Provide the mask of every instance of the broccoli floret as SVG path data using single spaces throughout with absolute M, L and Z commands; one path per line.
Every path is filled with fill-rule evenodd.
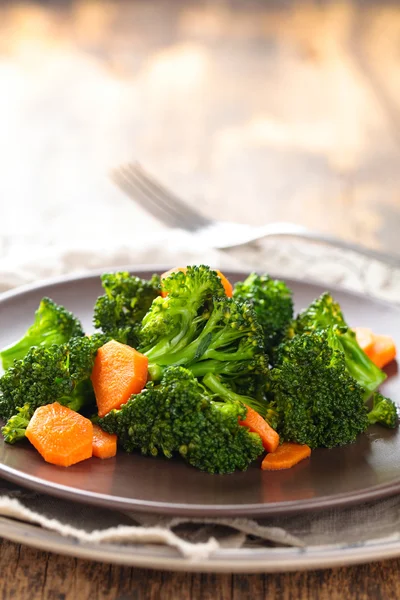
M 156 362 L 158 358 L 168 353 L 177 352 L 187 346 L 193 339 L 209 316 L 209 305 L 213 297 L 225 297 L 225 292 L 220 279 L 215 271 L 204 265 L 187 267 L 186 272 L 176 271 L 163 280 L 163 291 L 168 295 L 164 298 L 160 296 L 154 300 L 149 310 L 143 319 L 139 335 L 141 351 L 151 353 L 151 360 Z
M 371 411 L 368 414 L 368 420 L 370 424 L 378 423 L 389 428 L 396 428 L 398 421 L 397 408 L 394 402 L 377 391 L 373 396 L 373 403 Z
M 268 361 L 263 350 L 263 339 L 261 327 L 257 323 L 256 316 L 251 306 L 246 303 L 241 303 L 231 298 L 212 298 L 208 303 L 208 308 L 199 315 L 198 319 L 194 318 L 193 332 L 188 332 L 184 340 L 186 344 L 177 351 L 171 350 L 177 347 L 166 336 L 162 339 L 164 346 L 159 342 L 152 348 L 148 349 L 144 352 L 149 359 L 149 372 L 153 380 L 160 379 L 164 367 L 175 365 L 185 366 L 197 377 L 201 377 L 209 373 L 217 373 L 230 378 L 235 378 L 250 373 L 254 375 L 268 372 Z M 171 304 L 166 313 L 174 313 L 175 309 L 171 298 Z
M 279 416 L 278 430 L 283 440 L 307 444 L 311 447 L 330 447 L 352 443 L 360 433 L 364 432 L 368 426 L 367 412 L 361 387 L 348 372 L 343 351 L 332 349 L 325 331 L 316 331 L 296 336 L 293 339 L 282 344 L 280 348 L 278 364 L 270 372 L 271 391 L 273 396 L 273 404 Z
M 322 330 L 326 330 L 329 335 L 329 343 L 333 349 L 343 350 L 347 368 L 350 374 L 364 390 L 364 400 L 368 399 L 372 394 L 386 378 L 386 374 L 376 366 L 360 347 L 356 339 L 355 333 L 348 327 L 338 303 L 326 292 L 317 299 L 297 317 L 292 326 L 290 334 L 292 335 Z
M 48 347 L 54 344 L 62 344 L 68 342 L 71 338 L 85 335 L 84 334 L 81 323 L 72 313 L 68 311 L 62 306 L 57 304 L 49 298 L 45 297 L 41 301 L 35 315 L 34 321 L 22 338 L 16 342 L 2 350 L 0 354 L 4 371 L 13 365 L 15 360 L 23 359 L 32 346 L 39 346 Z
M 271 357 L 276 346 L 283 340 L 286 330 L 293 318 L 293 307 L 292 292 L 283 281 L 273 279 L 266 275 L 259 275 L 252 273 L 247 277 L 245 281 L 236 283 L 234 289 L 233 297 L 241 301 L 246 301 L 251 303 L 254 308 L 258 321 L 263 329 L 265 352 Z
M 6 442 L 13 444 L 23 439 L 25 436 L 26 429 L 33 415 L 33 411 L 30 404 L 26 403 L 23 407 L 17 409 L 17 413 L 10 418 L 7 422 L 5 426 L 1 430 L 1 431 Z
M 94 403 L 94 396 L 90 378 L 97 350 L 104 342 L 103 336 L 73 338 L 70 344 L 53 345 L 48 348 L 42 347 L 32 347 L 23 359 L 15 362 L 0 379 L 0 416 L 8 421 L 2 431 L 7 441 L 14 442 L 23 437 L 23 432 L 37 407 L 56 401 L 78 412 Z
M 212 473 L 229 473 L 237 469 L 244 470 L 264 451 L 260 437 L 237 423 L 246 416 L 246 407 L 240 402 L 217 402 L 209 396 L 203 387 L 188 370 L 182 367 L 170 367 L 164 371 L 160 384 L 150 383 L 142 392 L 134 396 L 118 410 L 113 410 L 97 422 L 106 432 L 118 434 L 119 444 L 128 452 L 138 449 L 144 454 L 155 456 L 160 453 L 169 458 L 174 455 L 179 454 L 190 464 L 202 470 Z
M 267 413 L 271 419 L 272 413 L 265 397 L 258 395 L 246 395 L 241 393 L 237 393 L 232 387 L 231 382 L 225 382 L 221 376 L 211 373 L 207 373 L 202 380 L 203 385 L 219 398 L 226 402 L 237 403 L 237 402 L 242 403 L 256 411 L 266 419 Z
M 140 343 L 139 350 L 149 358 L 149 371 L 152 381 L 159 381 L 169 366 L 183 366 L 191 371 L 195 377 L 201 378 L 209 374 L 219 375 L 220 385 L 224 385 L 226 399 L 233 401 L 235 381 L 248 376 L 257 377 L 266 377 L 268 372 L 268 360 L 263 347 L 263 331 L 257 320 L 256 312 L 249 303 L 226 297 L 222 284 L 216 272 L 204 266 L 188 268 L 186 273 L 176 272 L 164 280 L 168 297 L 156 299 L 143 321 L 143 326 L 139 334 Z M 246 400 L 247 404 L 264 412 L 265 403 L 258 403 L 257 398 L 236 396 L 235 400 Z
M 148 281 L 132 275 L 127 272 L 116 272 L 102 275 L 101 279 L 105 294 L 97 299 L 94 309 L 94 324 L 96 328 L 100 329 L 112 339 L 134 346 L 137 342 L 136 335 L 144 316 L 149 309 L 153 301 L 160 293 L 160 277 L 156 274 Z

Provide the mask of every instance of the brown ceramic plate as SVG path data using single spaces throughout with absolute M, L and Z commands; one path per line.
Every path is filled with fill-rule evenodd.
M 246 471 L 223 476 L 209 475 L 186 465 L 183 461 L 145 457 L 138 454 L 128 455 L 121 452 L 113 459 L 103 461 L 93 458 L 68 468 L 61 468 L 46 463 L 27 441 L 12 447 L 0 440 L 0 475 L 21 485 L 56 496 L 117 509 L 199 516 L 262 515 L 293 512 L 362 502 L 400 492 L 400 437 L 399 432 L 373 426 L 352 445 L 331 450 L 321 449 L 314 451 L 310 459 L 289 470 L 274 473 L 261 471 L 259 462 L 254 464 Z M 63 304 L 79 316 L 88 330 L 92 328 L 91 321 L 94 302 L 101 291 L 98 274 L 89 276 L 65 279 L 4 294 L 0 299 L 0 348 L 21 336 L 32 321 L 32 315 L 41 298 L 46 295 Z M 369 326 L 379 332 L 392 334 L 400 347 L 400 308 L 344 291 L 334 290 L 335 296 L 342 306 L 350 324 Z M 287 281 L 293 290 L 297 309 L 303 308 L 324 289 L 308 282 Z M 382 389 L 395 400 L 400 401 L 400 380 L 395 363 L 388 370 L 389 376 Z M 246 274 L 226 272 L 233 281 L 244 278 Z M 146 277 L 156 270 L 146 271 L 136 268 L 134 272 Z

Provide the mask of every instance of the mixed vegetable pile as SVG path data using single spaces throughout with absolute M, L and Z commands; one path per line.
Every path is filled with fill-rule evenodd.
M 124 272 L 102 275 L 103 295 L 97 299 L 94 309 L 94 325 L 99 332 L 86 336 L 78 318 L 46 297 L 41 301 L 32 324 L 23 338 L 0 353 L 5 372 L 0 379 L 0 415 L 5 422 L 2 433 L 6 441 L 12 444 L 27 437 L 47 462 L 65 467 L 93 456 L 107 458 L 116 455 L 117 444 L 128 452 L 138 451 L 147 455 L 181 456 L 188 464 L 210 473 L 229 473 L 246 467 L 267 451 L 260 467 L 267 470 L 289 468 L 310 455 L 311 449 L 350 444 L 374 422 L 391 428 L 397 426 L 397 406 L 377 390 L 387 375 L 380 369 L 395 358 L 396 348 L 390 336 L 376 335 L 366 328 L 350 329 L 337 302 L 326 292 L 294 318 L 292 292 L 284 282 L 254 273 L 234 286 L 220 272 L 203 265 L 175 269 L 146 281 Z

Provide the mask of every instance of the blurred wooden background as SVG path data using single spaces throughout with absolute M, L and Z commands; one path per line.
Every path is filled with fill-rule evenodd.
M 82 1 L 29 3 L 14 1 L 0 4 L 0 240 L 5 246 L 17 239 L 27 244 L 39 238 L 50 243 L 60 238 L 91 239 L 97 245 L 112 237 L 128 241 L 134 233 L 136 208 L 108 181 L 109 168 L 135 158 L 189 201 L 199 204 L 206 214 L 251 223 L 287 219 L 379 248 L 400 252 L 400 4 L 390 2 L 252 1 L 179 1 L 145 0 L 132 2 Z M 148 216 L 141 224 L 155 231 L 160 226 Z

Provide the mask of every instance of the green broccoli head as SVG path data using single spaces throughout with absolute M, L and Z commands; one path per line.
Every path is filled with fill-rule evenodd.
M 174 341 L 166 338 L 163 346 L 159 343 L 145 352 L 149 359 L 149 371 L 153 380 L 160 379 L 164 368 L 168 366 L 184 366 L 191 370 L 196 377 L 201 377 L 209 373 L 215 373 L 223 375 L 229 378 L 236 378 L 240 376 L 250 374 L 254 375 L 268 373 L 268 361 L 263 349 L 263 337 L 262 330 L 257 321 L 255 312 L 249 304 L 239 302 L 231 298 L 214 298 L 207 303 L 207 308 L 191 321 L 192 332 L 188 328 L 186 338 L 180 340 L 178 350 Z M 165 313 L 174 313 L 175 309 L 171 298 L 171 304 Z
M 57 304 L 49 298 L 45 297 L 41 301 L 35 315 L 34 321 L 20 340 L 3 349 L 0 354 L 3 367 L 5 370 L 12 366 L 15 360 L 23 359 L 32 346 L 39 346 L 48 347 L 54 344 L 62 344 L 68 342 L 71 338 L 85 335 L 84 334 L 81 323 L 72 313 L 68 311 L 62 306 Z
M 287 328 L 293 318 L 293 307 L 292 292 L 283 281 L 273 279 L 266 275 L 258 275 L 252 272 L 244 282 L 235 283 L 233 297 L 241 301 L 245 301 L 251 303 L 254 308 L 258 321 L 263 329 L 265 350 L 267 354 L 272 354 L 274 349 L 284 338 Z
M 96 328 L 100 329 L 111 338 L 124 343 L 135 345 L 137 341 L 137 331 L 141 326 L 141 322 L 144 316 L 149 309 L 153 301 L 160 293 L 160 277 L 155 275 L 148 281 L 132 275 L 127 272 L 116 272 L 102 275 L 101 279 L 105 294 L 97 299 L 94 309 L 94 324 Z
M 371 411 L 367 414 L 369 423 L 373 424 L 377 423 L 389 428 L 396 428 L 398 421 L 397 406 L 392 400 L 384 396 L 381 393 L 377 392 L 373 395 L 373 403 Z
M 117 434 L 120 443 L 126 451 L 130 452 L 138 448 L 142 453 L 155 456 L 160 453 L 168 457 L 179 454 L 191 465 L 211 473 L 228 473 L 238 469 L 244 469 L 263 452 L 262 442 L 258 435 L 239 425 L 238 421 L 246 416 L 246 407 L 240 402 L 227 403 L 214 401 L 189 371 L 182 367 L 171 367 L 165 370 L 161 381 L 157 384 L 151 383 L 139 394 L 132 396 L 130 400 L 118 410 L 114 410 L 98 421 L 99 425 L 106 431 Z
M 39 406 L 54 402 L 61 396 L 69 396 L 72 392 L 74 387 L 69 370 L 69 353 L 67 344 L 55 345 L 49 347 L 35 346 L 31 348 L 23 359 L 15 362 L 0 379 L 0 417 L 8 419 L 17 413 L 17 409 L 22 407 L 27 403 L 32 406 L 33 411 Z
M 197 307 L 204 305 L 205 301 L 213 296 L 225 296 L 225 291 L 220 278 L 216 271 L 205 265 L 199 265 L 197 266 L 188 266 L 185 271 L 173 271 L 169 276 L 164 278 L 162 284 L 163 292 L 170 298 L 178 298 Z
M 296 335 L 293 339 L 282 344 L 279 350 L 277 365 L 270 372 L 273 404 L 279 416 L 278 430 L 284 440 L 306 444 L 313 448 L 338 446 L 354 442 L 358 435 L 367 429 L 368 419 L 361 386 L 353 379 L 346 368 L 345 358 L 343 352 L 331 348 L 325 331 L 307 333 L 308 334 Z
M 94 404 L 94 396 L 90 378 L 97 350 L 104 342 L 102 336 L 73 338 L 69 344 L 53 345 L 49 347 L 35 346 L 30 349 L 24 359 L 15 362 L 0 379 L 0 417 L 8 421 L 3 432 L 7 441 L 16 441 L 22 437 L 22 433 L 34 412 L 39 407 L 56 401 L 74 410 L 79 411 Z
M 347 327 L 340 305 L 333 298 L 329 292 L 326 292 L 317 298 L 304 310 L 300 313 L 293 324 L 294 333 L 303 333 L 307 331 L 325 329 L 336 325 L 339 327 Z
M 1 431 L 4 438 L 7 443 L 13 444 L 23 439 L 25 436 L 26 429 L 34 412 L 30 404 L 26 403 L 22 407 L 17 409 L 17 413 L 9 419 L 4 427 L 2 427 Z
M 68 347 L 69 361 L 69 372 L 72 379 L 78 383 L 90 378 L 94 364 L 95 357 L 98 349 L 110 340 L 109 336 L 97 333 L 89 336 L 85 336 L 81 338 L 74 338 L 70 340 L 67 346 Z
M 355 334 L 348 326 L 338 303 L 326 292 L 318 298 L 307 308 L 301 313 L 293 323 L 290 333 L 292 335 L 316 331 L 326 331 L 328 335 L 328 341 L 332 348 L 343 351 L 345 356 L 346 366 L 350 374 L 364 390 L 364 400 L 368 399 L 386 378 L 386 374 L 378 368 L 359 346 Z
M 140 350 L 148 354 L 150 360 L 155 361 L 166 352 L 176 352 L 185 347 L 193 338 L 208 317 L 209 305 L 213 297 L 223 297 L 225 292 L 220 279 L 215 271 L 204 265 L 187 267 L 186 273 L 177 270 L 163 280 L 163 291 L 168 295 L 164 298 L 160 297 L 156 299 L 143 319 L 139 335 Z

